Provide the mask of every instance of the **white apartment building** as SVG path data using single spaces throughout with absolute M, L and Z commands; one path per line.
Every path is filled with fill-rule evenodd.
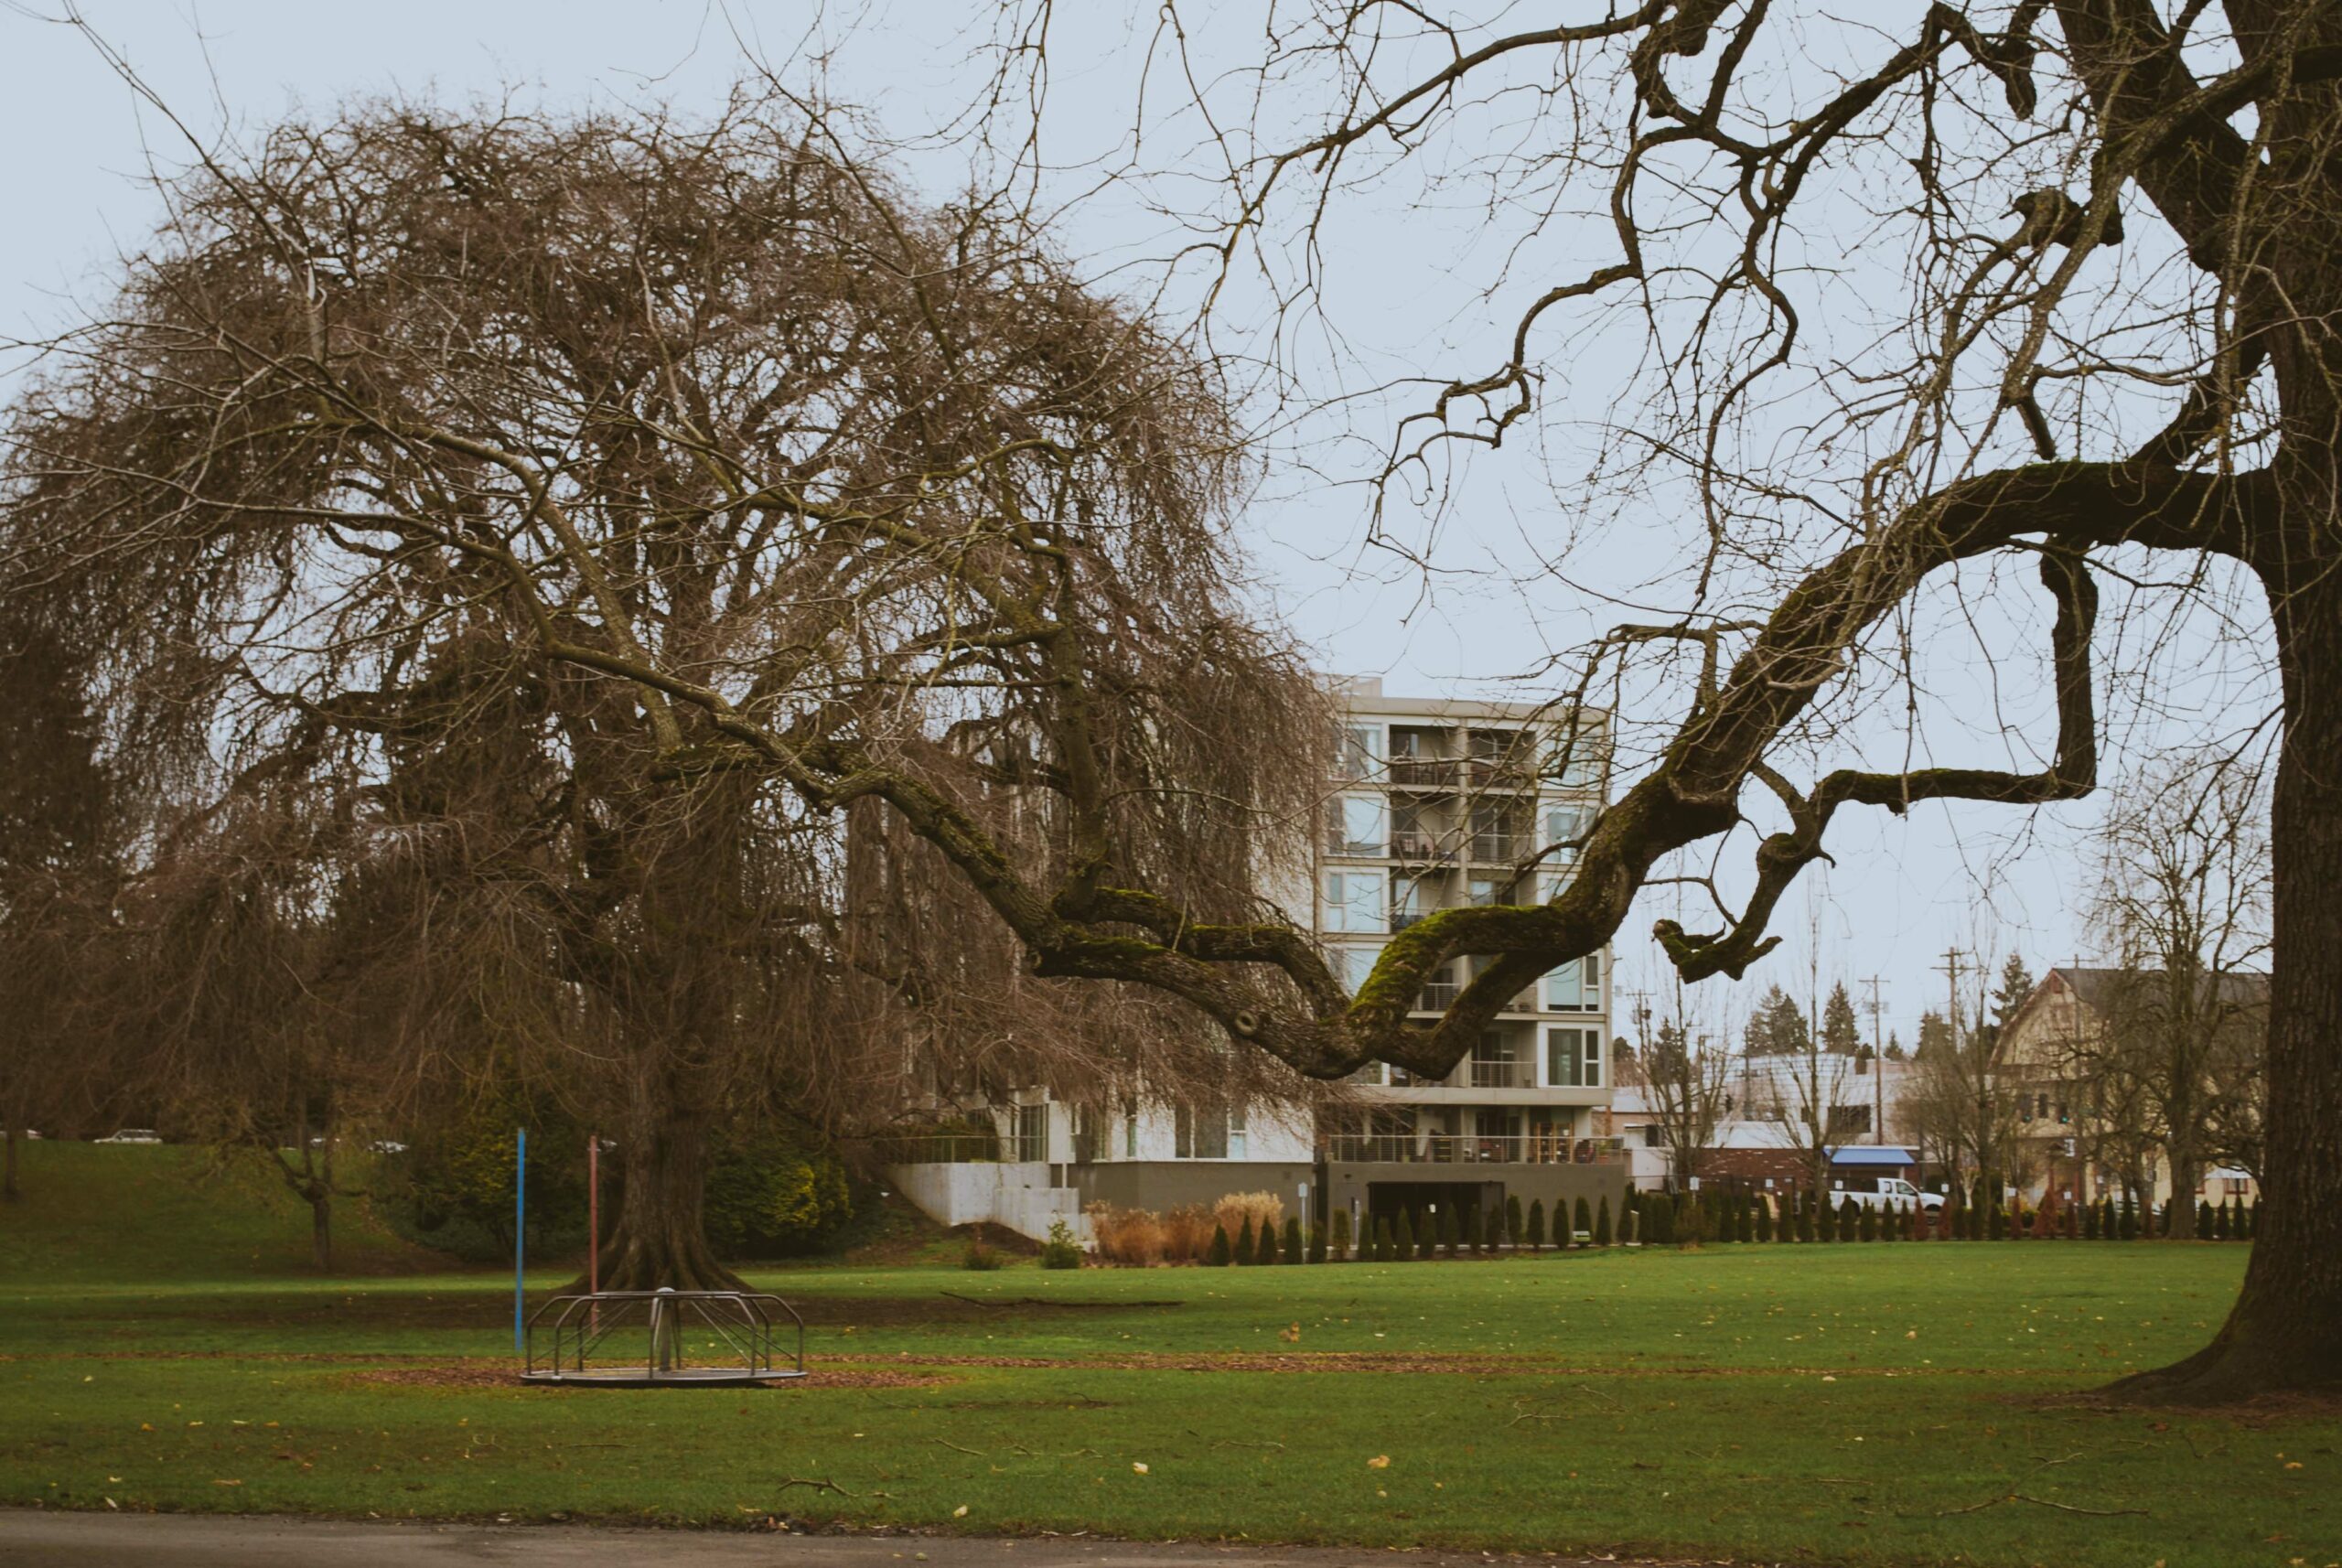
M 1554 970 L 1512 999 L 1468 1058 L 1443 1079 L 1421 1079 L 1377 1065 L 1353 1079 L 1360 1108 L 1312 1119 L 1276 1107 L 1139 1103 L 1112 1116 L 1049 1103 L 1037 1093 L 989 1109 L 999 1133 L 997 1159 L 940 1158 L 892 1169 L 899 1187 L 946 1224 L 984 1219 L 1037 1236 L 1060 1217 L 1080 1231 L 1080 1212 L 1092 1200 L 1157 1210 L 1241 1191 L 1273 1190 L 1319 1222 L 1344 1207 L 1357 1222 L 1405 1209 L 1501 1208 L 1508 1197 L 1553 1205 L 1624 1197 L 1628 1167 L 1610 1128 L 1608 950 Z M 1543 901 L 1552 896 L 1603 800 L 1610 739 L 1606 714 L 1559 721 L 1531 704 L 1386 697 L 1378 680 L 1353 680 L 1343 687 L 1346 713 L 1330 757 L 1323 822 L 1309 854 L 1310 886 L 1284 894 L 1290 918 L 1310 929 L 1353 992 L 1391 935 L 1441 908 Z M 1453 965 L 1425 986 L 1417 1013 L 1428 1022 L 1453 1001 L 1465 978 Z

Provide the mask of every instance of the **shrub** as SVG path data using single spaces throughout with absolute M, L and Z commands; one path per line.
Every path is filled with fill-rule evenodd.
M 1313 1225 L 1308 1229 L 1305 1259 L 1309 1263 L 1321 1264 L 1328 1262 L 1328 1242 L 1325 1227 Z
M 1420 1261 L 1429 1261 L 1434 1257 L 1438 1240 L 1438 1225 L 1429 1211 L 1419 1211 L 1416 1217 L 1415 1227 L 1416 1258 Z
M 2212 1205 L 2200 1202 L 2196 1207 L 2196 1237 L 2201 1240 L 2210 1240 L 2216 1239 L 2218 1231 Z
M 1252 1265 L 1257 1258 L 1257 1245 L 1252 1219 L 1249 1213 L 1242 1219 L 1241 1229 L 1232 1240 L 1232 1254 L 1234 1263 L 1239 1266 Z
M 1836 1217 L 1836 1240 L 1850 1242 L 1858 1239 L 1860 1208 L 1849 1195 L 1841 1199 Z
M 1456 1205 L 1450 1204 L 1446 1208 L 1436 1211 L 1437 1217 L 1428 1234 L 1434 1236 L 1440 1251 L 1451 1259 L 1456 1255 L 1459 1242 L 1459 1221 Z
M 1005 1267 L 1009 1256 L 1003 1251 L 990 1246 L 983 1240 L 980 1227 L 969 1239 L 962 1254 L 962 1266 L 965 1269 L 977 1272 L 991 1272 Z
M 1532 1200 L 1522 1236 L 1532 1253 L 1541 1251 L 1545 1240 L 1545 1211 L 1542 1199 Z
M 1856 1239 L 1867 1242 L 1875 1242 L 1878 1239 L 1878 1218 L 1876 1207 L 1869 1205 L 1858 1205 L 1859 1212 L 1857 1219 Z M 1854 1202 L 1851 1197 L 1846 1200 L 1849 1204 Z
M 1040 1249 L 1038 1261 L 1042 1268 L 1049 1270 L 1080 1269 L 1083 1260 L 1082 1250 L 1067 1221 L 1062 1217 L 1052 1219 L 1047 1238 Z
M 1574 1203 L 1572 1241 L 1576 1244 L 1583 1238 L 1590 1239 L 1593 1224 L 1591 1206 L 1585 1197 L 1580 1195 Z
M 1254 1261 L 1257 1264 L 1270 1265 L 1278 1263 L 1280 1260 L 1279 1238 L 1274 1228 L 1264 1222 L 1257 1235 Z
M 1524 1227 L 1525 1218 L 1523 1207 L 1517 1195 L 1508 1195 L 1505 1205 L 1505 1238 L 1517 1248 L 1525 1234 Z
M 2020 1194 L 2011 1199 L 2007 1216 L 2006 1239 L 2013 1240 L 2021 1240 L 2026 1239 L 2028 1214 Z
M 801 1255 L 828 1246 L 854 1214 L 844 1167 L 834 1153 L 811 1141 L 784 1133 L 768 1131 L 736 1134 L 718 1143 L 707 1175 L 704 1215 L 708 1240 L 721 1256 L 761 1258 Z M 531 1200 L 537 1203 L 537 1183 L 532 1173 Z
M 1492 1208 L 1488 1212 L 1489 1224 L 1488 1245 L 1492 1252 L 1504 1250 L 1515 1241 L 1515 1233 L 1509 1226 L 1510 1215 L 1507 1210 Z M 1517 1202 L 1509 1206 L 1513 1212 L 1517 1212 Z
M 1204 1260 L 1207 1266 L 1221 1267 L 1230 1266 L 1233 1261 L 1232 1246 L 1224 1224 L 1215 1221 L 1212 1239 Z
M 1273 1230 L 1281 1226 L 1284 1217 L 1283 1200 L 1273 1192 L 1255 1191 L 1223 1195 L 1214 1205 L 1211 1211 L 1215 1220 L 1228 1229 L 1231 1238 L 1236 1238 L 1248 1222 L 1256 1234 L 1263 1224 Z
M 2240 1234 L 2237 1223 L 2238 1216 L 2236 1200 L 2232 1197 L 2220 1207 L 2216 1215 L 2216 1238 L 2224 1240 L 2236 1238 Z
M 1347 1207 L 1337 1207 L 1330 1218 L 1330 1238 L 1327 1251 L 1333 1262 L 1348 1262 L 1352 1240 L 1350 1214 Z
M 2100 1206 L 2095 1203 L 2083 1206 L 2082 1232 L 2084 1239 L 2095 1240 L 2100 1239 Z
M 1621 1244 L 1636 1244 L 1639 1243 L 1641 1220 L 1639 1208 L 1629 1204 L 1622 1209 L 1621 1221 L 1618 1239 Z
M 1667 1195 L 1654 1195 L 1654 1200 L 1646 1203 L 1643 1213 L 1647 1228 L 1643 1238 L 1646 1244 L 1659 1246 L 1674 1244 L 1678 1239 L 1676 1220 L 1679 1211 L 1676 1202 Z
M 1774 1218 L 1771 1204 L 1761 1197 L 1756 1199 L 1753 1217 L 1754 1235 L 1756 1240 L 1761 1243 L 1773 1241 L 1775 1238 Z
M 1144 1266 L 1162 1259 L 1166 1253 L 1164 1221 L 1147 1210 L 1120 1208 L 1100 1200 L 1087 1207 L 1095 1252 L 1100 1261 L 1125 1266 Z
M 1372 1238 L 1370 1251 L 1373 1262 L 1387 1262 L 1392 1261 L 1395 1251 L 1395 1241 L 1390 1220 L 1378 1218 L 1371 1221 Z
M 1499 1224 L 1497 1209 L 1492 1206 L 1475 1210 L 1476 1222 L 1473 1236 L 1473 1249 L 1476 1253 L 1485 1255 L 1492 1250 Z
M 1593 1242 L 1596 1247 L 1606 1248 L 1614 1243 L 1610 1201 L 1606 1193 L 1602 1197 L 1596 1212 L 1593 1233 Z
M 1199 1205 L 1185 1205 L 1166 1211 L 1161 1219 L 1162 1256 L 1166 1262 L 1175 1263 L 1193 1262 L 1202 1259 L 1208 1251 L 1213 1220 L 1210 1213 Z
M 2128 1241 L 2138 1239 L 2140 1227 L 2136 1206 L 2126 1197 L 2120 1207 L 2117 1223 L 2117 1235 L 2119 1240 Z
M 1396 1261 L 1413 1261 L 1416 1255 L 1414 1229 L 1409 1212 L 1402 1208 L 1399 1213 L 1392 1226 L 1392 1242 Z

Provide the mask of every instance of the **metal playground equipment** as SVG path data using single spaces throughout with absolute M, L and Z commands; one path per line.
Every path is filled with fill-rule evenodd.
M 558 1295 L 543 1304 L 527 1320 L 521 1380 L 532 1383 L 624 1387 L 757 1385 L 804 1378 L 804 1320 L 786 1301 L 766 1293 L 661 1289 L 645 1292 L 597 1292 Z M 792 1323 L 797 1336 L 793 1353 L 776 1353 L 777 1333 Z

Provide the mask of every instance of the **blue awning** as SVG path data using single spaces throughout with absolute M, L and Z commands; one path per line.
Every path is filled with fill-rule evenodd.
M 1863 1166 L 1890 1165 L 1900 1166 L 1917 1163 L 1915 1153 L 1906 1148 L 1891 1145 L 1848 1145 L 1832 1148 L 1830 1152 L 1832 1163 L 1838 1165 Z

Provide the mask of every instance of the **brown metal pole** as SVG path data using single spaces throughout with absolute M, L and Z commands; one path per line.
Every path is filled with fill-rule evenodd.
M 589 1133 L 588 1147 L 589 1206 L 589 1294 L 598 1294 L 598 1133 Z

